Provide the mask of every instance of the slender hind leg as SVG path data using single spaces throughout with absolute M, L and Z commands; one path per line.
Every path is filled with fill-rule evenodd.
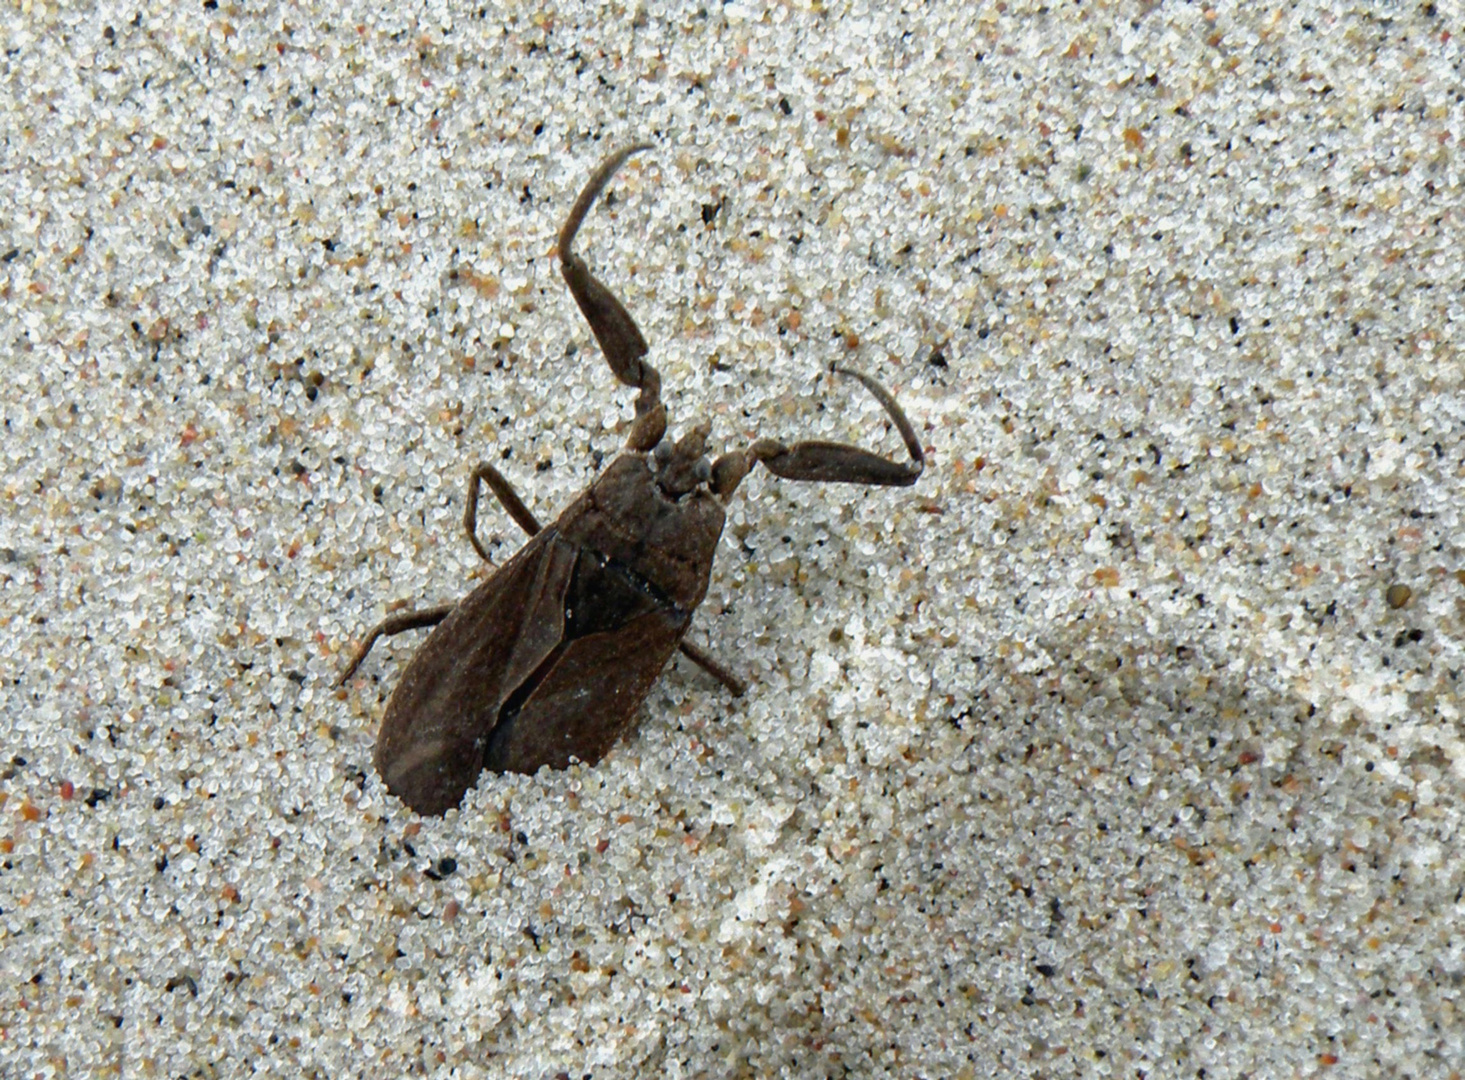
M 680 652 L 724 685 L 734 697 L 742 697 L 746 692 L 746 683 L 735 675 L 704 650 L 683 640 L 679 645 Z
M 486 483 L 499 502 L 516 522 L 532 537 L 542 528 L 506 479 L 491 465 L 479 464 L 470 475 L 464 519 L 464 526 L 474 548 L 484 562 L 493 563 L 476 534 L 476 521 L 480 484 Z M 336 682 L 336 687 L 344 684 L 357 669 L 379 638 L 410 630 L 431 627 L 442 621 L 457 605 L 447 604 L 431 608 L 389 616 L 376 625 L 367 635 Z
M 804 441 L 786 445 L 774 439 L 758 439 L 745 451 L 727 453 L 718 458 L 712 468 L 712 489 L 722 498 L 730 495 L 756 463 L 760 462 L 777 476 L 787 479 L 820 482 L 854 483 L 873 486 L 909 486 L 920 476 L 924 467 L 924 454 L 911 423 L 891 394 L 875 380 L 857 371 L 834 367 L 833 371 L 860 381 L 880 403 L 900 434 L 910 456 L 910 462 L 896 462 L 852 445 L 820 441 Z
M 384 636 L 391 636 L 404 631 L 434 626 L 445 618 L 455 608 L 455 603 L 391 616 L 378 623 L 367 635 L 333 686 L 339 687 L 346 682 L 364 660 L 377 640 Z
M 531 538 L 543 528 L 514 490 L 507 479 L 491 465 L 485 463 L 477 466 L 470 475 L 464 518 L 464 527 L 475 550 L 484 561 L 492 565 L 492 560 L 476 534 L 476 521 L 480 487 L 482 483 L 487 483 L 492 493 L 513 519 Z
M 558 245 L 562 274 L 618 381 L 638 390 L 635 419 L 627 445 L 630 449 L 645 452 L 657 446 L 665 432 L 667 421 L 665 406 L 660 402 L 660 378 L 653 366 L 643 360 L 649 349 L 638 327 L 621 302 L 590 271 L 587 265 L 572 249 L 574 238 L 593 203 L 619 167 L 633 154 L 651 148 L 647 143 L 623 147 L 602 161 L 587 182 L 571 210 L 560 233 Z

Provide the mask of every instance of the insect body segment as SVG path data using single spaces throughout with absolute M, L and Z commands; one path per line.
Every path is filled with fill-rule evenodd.
M 724 503 L 756 463 L 785 479 L 895 486 L 914 484 L 925 464 L 922 449 L 908 420 L 889 392 L 865 374 L 834 369 L 863 383 L 882 405 L 906 445 L 911 460 L 900 463 L 848 444 L 813 441 L 786 444 L 767 438 L 707 461 L 710 423 L 696 423 L 675 442 L 663 442 L 667 421 L 658 372 L 645 360 L 649 348 L 628 311 L 571 250 L 577 231 L 599 193 L 624 161 L 645 146 L 631 146 L 612 154 L 593 173 L 568 216 L 559 240 L 562 273 L 617 379 L 639 391 L 627 448 L 553 524 L 543 528 L 500 473 L 487 463 L 471 473 L 464 525 L 477 552 L 490 561 L 476 533 L 477 504 L 483 483 L 531 538 L 515 556 L 457 604 L 393 616 L 371 630 L 339 680 L 349 679 L 378 638 L 408 629 L 436 626 L 407 666 L 387 706 L 373 759 L 388 788 L 419 813 L 439 814 L 455 806 L 484 770 L 526 772 L 566 766 L 574 758 L 594 764 L 631 728 L 640 704 L 673 652 L 679 650 L 738 695 L 744 683 L 683 636 L 705 595 L 724 520 Z

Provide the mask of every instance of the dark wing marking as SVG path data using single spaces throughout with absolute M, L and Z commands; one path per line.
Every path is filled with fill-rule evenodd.
M 690 621 L 688 613 L 674 607 L 660 591 L 629 567 L 589 548 L 581 548 L 565 597 L 565 640 L 506 701 L 485 753 L 485 766 L 496 771 L 534 772 L 542 765 L 564 768 L 572 756 L 591 764 L 599 760 L 629 725 L 643 696 L 657 677 Z
M 564 769 L 573 756 L 591 765 L 600 759 L 629 727 L 643 699 L 673 653 L 691 620 L 689 614 L 670 607 L 653 607 L 613 629 L 586 634 L 568 642 L 551 657 L 515 713 L 508 712 L 491 737 L 485 759 L 487 767 L 500 771 L 533 772 L 543 765 Z
M 565 596 L 573 575 L 578 550 L 551 528 L 539 533 L 493 576 L 468 595 L 425 641 L 408 666 L 386 709 L 375 753 L 375 763 L 389 790 L 421 814 L 439 814 L 457 805 L 482 772 L 484 748 L 508 697 L 537 671 L 564 637 Z

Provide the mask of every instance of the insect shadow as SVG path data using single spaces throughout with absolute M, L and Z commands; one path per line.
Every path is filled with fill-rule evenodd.
M 630 314 L 571 247 L 584 218 L 619 166 L 647 145 L 631 145 L 609 155 L 592 174 L 568 215 L 557 242 L 562 274 L 616 378 L 639 391 L 627 447 L 550 526 L 544 528 L 494 466 L 481 463 L 471 472 L 463 524 L 477 553 L 492 563 L 475 529 L 480 489 L 483 484 L 531 538 L 513 557 L 458 603 L 390 616 L 369 632 L 336 683 L 348 680 L 379 638 L 412 629 L 436 627 L 409 662 L 386 707 L 373 759 L 388 789 L 418 813 L 436 816 L 457 805 L 484 770 L 532 773 L 544 765 L 562 769 L 574 758 L 593 765 L 631 728 L 639 706 L 674 651 L 678 650 L 737 695 L 745 693 L 744 682 L 683 636 L 705 595 L 729 497 L 757 463 L 784 479 L 889 486 L 912 485 L 925 467 L 923 451 L 908 419 L 886 388 L 861 372 L 833 369 L 862 383 L 883 407 L 903 439 L 911 460 L 896 462 L 851 445 L 818 441 L 785 444 L 767 437 L 708 461 L 706 452 L 711 423 L 700 421 L 674 442 L 663 440 L 668 423 L 658 373 L 645 359 L 649 348 Z

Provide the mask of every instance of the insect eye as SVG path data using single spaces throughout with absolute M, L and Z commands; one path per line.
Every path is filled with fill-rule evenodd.
M 707 459 L 703 458 L 698 460 L 693 469 L 693 474 L 696 480 L 700 483 L 704 483 L 710 480 L 711 476 L 711 466 Z

